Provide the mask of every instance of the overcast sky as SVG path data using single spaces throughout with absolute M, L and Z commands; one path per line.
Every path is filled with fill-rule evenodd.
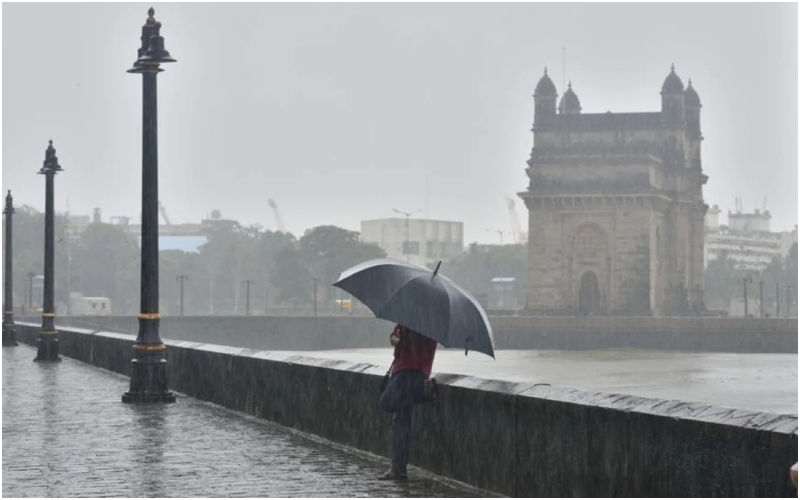
M 797 223 L 797 96 L 797 4 L 769 4 L 215 4 L 154 4 L 167 48 L 177 60 L 158 76 L 160 197 L 173 223 L 198 222 L 218 208 L 224 217 L 276 230 L 276 221 L 266 199 L 274 197 L 288 230 L 299 236 L 310 227 L 328 223 L 358 231 L 362 220 L 397 216 L 393 208 L 432 218 L 464 221 L 465 241 L 498 242 L 497 228 L 509 234 L 511 225 L 505 198 L 527 188 L 526 164 L 532 144 L 533 90 L 546 65 L 561 93 L 570 79 L 586 113 L 659 111 L 661 86 L 672 62 L 685 85 L 690 77 L 702 101 L 703 167 L 710 180 L 703 190 L 706 203 L 719 205 L 725 215 L 740 196 L 747 212 L 765 206 L 773 213 L 772 230 L 789 230 Z M 141 76 L 125 73 L 135 59 L 148 4 L 2 4 L 2 185 L 13 192 L 15 203 L 44 208 L 44 179 L 37 175 L 50 137 L 65 171 L 56 177 L 56 210 L 85 215 L 100 206 L 104 219 L 121 214 L 139 220 L 141 188 Z M 517 209 L 523 228 L 527 227 L 527 212 L 518 198 Z

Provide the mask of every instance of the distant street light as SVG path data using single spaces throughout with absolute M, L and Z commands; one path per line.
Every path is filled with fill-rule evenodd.
M 180 316 L 184 316 L 184 280 L 188 280 L 188 276 L 184 274 L 179 274 L 176 278 L 177 281 L 179 281 L 180 295 Z
M 421 212 L 422 209 L 419 209 L 412 212 L 406 212 L 393 208 L 393 211 L 406 217 L 405 226 L 405 233 L 406 231 L 405 240 L 403 246 L 403 252 L 406 256 L 406 261 L 409 262 L 410 256 L 410 233 L 409 220 L 411 215 Z
M 317 316 L 317 286 L 318 280 L 317 278 L 313 278 L 313 312 L 314 316 Z
M 214 314 L 214 288 L 213 271 L 209 269 L 209 314 L 212 315 Z
M 250 285 L 254 283 L 254 281 L 249 279 L 243 281 L 243 285 L 244 283 L 246 287 L 246 315 L 249 316 L 250 312 Z
M 45 238 L 44 261 L 44 283 L 42 325 L 37 345 L 37 355 L 34 361 L 41 362 L 51 362 L 60 361 L 58 339 L 57 333 L 54 322 L 55 315 L 54 300 L 54 178 L 56 173 L 63 170 L 58 163 L 55 149 L 51 139 L 45 153 L 45 159 L 41 168 L 38 173 L 44 175 L 46 183 L 45 204 Z
M 28 272 L 26 276 L 27 276 L 28 280 L 28 311 L 31 311 L 33 307 L 33 295 L 32 291 L 33 285 L 33 280 L 35 276 L 35 272 Z
M 744 317 L 747 318 L 748 316 L 748 309 L 747 288 L 747 283 L 752 282 L 752 278 L 748 277 L 746 277 L 741 280 L 743 284 L 744 311 Z
M 66 231 L 67 266 L 67 274 L 66 278 L 67 292 L 67 317 L 72 315 L 71 299 L 72 285 L 72 253 L 71 249 L 72 245 L 73 232 L 69 226 L 69 214 L 67 214 L 66 221 L 67 226 Z
M 12 232 L 12 220 L 14 211 L 12 197 L 9 189 L 6 199 L 5 209 L 2 213 L 6 216 L 5 247 L 4 277 L 3 317 L 2 324 L 2 346 L 16 346 L 18 345 L 15 339 L 15 327 L 13 315 L 13 284 Z

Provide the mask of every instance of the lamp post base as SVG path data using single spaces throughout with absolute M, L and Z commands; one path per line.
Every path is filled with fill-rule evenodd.
M 167 375 L 166 371 L 167 361 L 161 354 L 141 354 L 135 350 L 135 357 L 131 362 L 130 390 L 122 396 L 122 403 L 171 403 L 176 401 L 174 394 L 167 390 Z
M 62 360 L 59 356 L 59 345 L 57 336 L 55 332 L 49 333 L 42 332 L 37 343 L 37 355 L 34 361 L 37 362 L 59 362 Z
M 17 346 L 18 344 L 15 337 L 15 329 L 13 324 L 3 324 L 2 329 L 2 347 Z

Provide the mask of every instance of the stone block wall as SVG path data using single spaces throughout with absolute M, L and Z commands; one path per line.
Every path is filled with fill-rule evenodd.
M 797 319 L 776 318 L 761 319 L 750 318 L 583 316 L 494 316 L 489 318 L 494 330 L 496 349 L 577 349 L 629 348 L 731 352 L 771 352 L 798 353 Z M 160 335 L 167 339 L 222 344 L 255 349 L 286 350 L 320 350 L 354 348 L 386 348 L 391 322 L 369 317 L 264 317 L 187 316 L 162 318 Z M 137 334 L 138 328 L 136 317 L 58 317 L 58 324 L 84 328 Z
M 446 374 L 436 374 L 441 389 L 438 403 L 416 408 L 411 462 L 435 473 L 509 496 L 659 496 L 797 496 L 788 476 L 788 468 L 797 461 L 797 417 L 694 404 L 525 383 L 513 383 Z M 384 456 L 390 455 L 390 417 L 377 409 L 378 388 L 383 371 L 371 365 L 310 358 L 305 356 L 183 341 L 167 341 L 168 378 L 172 390 Z M 62 354 L 128 375 L 134 337 L 125 334 L 58 328 Z M 18 324 L 18 339 L 34 345 L 38 336 L 38 324 Z

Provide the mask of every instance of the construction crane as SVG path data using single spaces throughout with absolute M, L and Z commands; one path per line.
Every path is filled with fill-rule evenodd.
M 276 202 L 271 198 L 268 199 L 268 204 L 272 209 L 274 213 L 276 221 L 279 231 L 286 232 L 286 230 L 279 212 Z
M 515 207 L 515 202 L 513 198 L 507 195 L 507 204 L 510 218 L 513 240 L 518 244 L 523 244 L 527 242 L 527 232 L 523 232 L 521 228 Z
M 167 215 L 166 211 L 163 205 L 159 199 L 158 204 L 159 210 L 166 224 L 167 225 L 171 225 L 171 222 Z

